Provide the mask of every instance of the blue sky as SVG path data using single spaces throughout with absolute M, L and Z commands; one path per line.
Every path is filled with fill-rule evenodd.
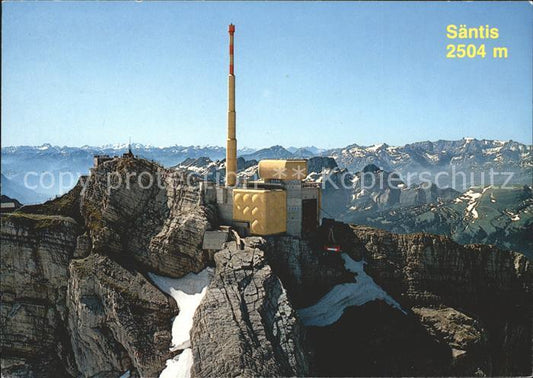
M 44 143 L 75 146 L 126 142 L 130 136 L 134 142 L 156 145 L 225 145 L 227 98 L 227 24 L 236 23 L 237 131 L 239 146 L 262 147 L 273 145 L 336 147 L 354 143 L 364 145 L 385 142 L 394 146 L 416 141 L 471 137 L 532 142 L 532 7 L 528 2 L 512 3 L 349 3 L 296 3 L 130 2 L 2 3 L 2 145 L 38 145 Z M 445 59 L 447 24 L 489 25 L 500 29 L 499 40 L 465 41 L 509 48 L 509 59 Z

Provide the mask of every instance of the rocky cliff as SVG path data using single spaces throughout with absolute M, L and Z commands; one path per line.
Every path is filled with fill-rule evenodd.
M 84 376 L 119 376 L 126 371 L 137 371 L 142 376 L 157 376 L 165 362 L 170 356 L 169 347 L 171 336 L 169 326 L 177 310 L 174 302 L 155 287 L 135 267 L 125 262 L 121 264 L 106 256 L 94 253 L 83 259 L 72 260 L 69 267 L 68 295 L 67 299 L 68 317 L 68 328 L 70 333 L 71 343 L 79 372 Z
M 175 302 L 156 288 L 145 275 L 150 272 L 176 277 L 201 270 L 208 264 L 208 255 L 201 250 L 203 233 L 216 219 L 212 209 L 202 204 L 198 183 L 187 184 L 182 176 L 145 160 L 128 158 L 111 160 L 93 170 L 91 175 L 62 197 L 38 206 L 25 207 L 15 214 L 2 216 L 2 325 L 2 369 L 12 375 L 118 376 L 127 371 L 145 376 L 156 376 L 170 357 L 171 321 L 178 311 Z M 146 180 L 162 180 L 159 185 L 147 185 Z
M 241 250 L 234 243 L 227 248 L 215 254 L 216 276 L 209 287 L 205 298 L 195 314 L 195 321 L 191 336 L 194 360 L 192 375 L 197 377 L 260 376 L 303 376 L 309 373 L 308 351 L 305 346 L 303 329 L 280 281 L 273 273 L 265 258 L 263 251 L 255 246 L 249 246 Z
M 479 343 L 486 342 L 481 355 L 489 361 L 484 373 L 492 375 L 527 375 L 531 370 L 531 313 L 533 275 L 530 260 L 520 253 L 507 252 L 485 245 L 460 246 L 447 238 L 423 234 L 401 235 L 378 232 L 374 229 L 360 227 L 355 233 L 368 260 L 369 271 L 381 285 L 407 303 L 431 333 L 440 334 L 441 340 L 451 346 L 454 355 L 464 362 L 468 348 L 462 348 L 460 344 L 469 345 L 473 333 L 468 331 L 468 327 L 483 328 L 485 333 L 476 338 Z M 454 330 L 454 323 L 463 324 L 467 327 L 463 336 L 460 330 Z M 461 321 L 462 317 L 469 320 Z
M 200 247 L 205 229 L 211 228 L 211 223 L 216 222 L 214 209 L 201 204 L 201 193 L 198 182 L 188 184 L 183 174 L 179 172 L 166 170 L 154 163 L 138 159 L 115 159 L 104 164 L 97 168 L 90 177 L 81 200 L 81 212 L 84 217 L 91 236 L 93 251 L 109 254 L 127 254 L 149 271 L 175 277 L 181 276 L 192 271 L 197 272 L 204 268 L 207 262 Z
M 478 245 L 462 246 L 445 237 L 423 234 L 399 235 L 362 226 L 352 226 L 356 254 L 366 261 L 366 270 L 384 290 L 399 301 L 409 315 L 405 316 L 389 307 L 374 303 L 348 309 L 340 320 L 332 326 L 310 329 L 311 338 L 318 347 L 315 361 L 319 373 L 332 375 L 331 366 L 337 375 L 528 375 L 531 371 L 531 328 L 532 302 L 531 286 L 533 280 L 530 261 L 522 254 L 502 251 L 490 246 Z M 362 343 L 349 353 L 343 346 L 356 340 Z M 337 223 L 336 228 L 345 229 L 345 225 Z
M 73 256 L 76 245 L 76 237 L 80 230 L 79 225 L 71 218 L 52 215 L 30 215 L 14 214 L 9 216 L 2 216 L 1 229 L 1 305 L 0 309 L 2 329 L 1 335 L 2 375 L 17 375 L 24 376 L 37 374 L 42 371 L 56 372 L 58 376 L 73 374 L 77 371 L 74 366 L 66 323 L 67 314 L 66 301 L 69 263 Z
M 424 234 L 398 235 L 365 227 L 353 227 L 340 223 L 327 223 L 310 239 L 302 240 L 286 236 L 240 239 L 228 242 L 219 252 L 202 250 L 203 231 L 218 228 L 217 209 L 205 203 L 199 182 L 141 159 L 121 158 L 103 163 L 67 195 L 39 206 L 25 207 L 11 215 L 3 214 L 1 228 L 2 277 L 1 336 L 2 374 L 8 376 L 82 376 L 117 377 L 128 371 L 131 376 L 156 376 L 168 365 L 185 359 L 183 351 L 171 349 L 173 317 L 188 312 L 155 285 L 152 274 L 177 278 L 214 266 L 214 275 L 194 315 L 190 336 L 190 361 L 185 371 L 194 376 L 415 375 L 528 375 L 531 367 L 531 266 L 525 256 L 483 245 L 461 246 L 444 237 Z M 299 312 L 321 301 L 333 291 L 357 289 L 364 282 L 390 297 L 386 302 L 376 297 L 345 308 L 340 319 L 322 327 L 303 325 Z M 331 227 L 345 255 L 329 254 L 322 249 Z M 346 255 L 363 268 L 357 272 L 348 266 Z M 148 185 L 150 178 L 161 181 L 161 185 Z

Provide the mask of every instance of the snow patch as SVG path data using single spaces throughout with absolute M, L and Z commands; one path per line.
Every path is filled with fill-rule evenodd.
M 472 204 L 467 207 L 467 212 L 469 212 L 471 213 L 473 218 L 476 219 L 478 218 L 478 213 L 474 206 L 476 205 L 474 204 Z
M 520 220 L 520 216 L 518 214 L 514 214 L 513 212 L 507 210 L 507 211 L 504 212 L 510 217 L 511 221 L 518 221 Z
M 435 163 L 439 161 L 439 156 L 440 155 L 436 154 L 425 153 L 426 158 L 431 161 Z
M 190 347 L 190 338 L 189 334 L 192 327 L 194 313 L 199 305 L 205 294 L 213 273 L 212 268 L 207 268 L 197 274 L 190 273 L 183 277 L 178 279 L 160 276 L 152 273 L 148 273 L 150 278 L 158 288 L 175 299 L 179 309 L 179 314 L 174 319 L 172 327 L 172 344 L 171 351 L 174 351 Z
M 148 273 L 149 277 L 159 289 L 174 298 L 179 308 L 179 313 L 174 319 L 172 325 L 172 344 L 170 348 L 171 351 L 184 350 L 172 359 L 166 361 L 166 367 L 161 373 L 160 378 L 167 378 L 190 377 L 190 371 L 193 361 L 190 339 L 190 331 L 192 328 L 194 315 L 196 310 L 206 293 L 209 284 L 213 276 L 213 268 L 207 268 L 197 274 L 190 273 L 183 277 L 178 279 L 161 276 L 152 273 Z
M 470 189 L 461 196 L 460 200 L 456 198 L 455 203 L 462 202 L 461 200 L 465 200 L 468 204 L 465 211 L 465 216 L 471 214 L 472 218 L 477 219 L 478 217 L 478 213 L 476 208 L 479 200 L 483 195 L 491 186 L 486 186 L 488 187 L 483 188 L 481 192 L 476 192 L 472 189 Z
M 371 146 L 366 148 L 367 151 L 370 151 L 375 152 L 384 146 L 384 143 L 380 143 L 382 144 L 375 144 Z
M 193 362 L 193 358 L 192 351 L 189 347 L 180 354 L 176 356 L 172 359 L 166 360 L 166 367 L 160 374 L 159 378 L 189 378 L 191 374 L 190 375 L 190 370 L 192 366 Z
M 399 304 L 378 285 L 374 281 L 364 270 L 365 261 L 356 262 L 346 254 L 342 254 L 345 263 L 344 265 L 347 270 L 356 274 L 355 283 L 347 283 L 336 285 L 314 305 L 297 311 L 304 326 L 328 326 L 338 321 L 343 314 L 345 309 L 351 306 L 360 306 L 375 300 L 382 300 L 406 314 Z

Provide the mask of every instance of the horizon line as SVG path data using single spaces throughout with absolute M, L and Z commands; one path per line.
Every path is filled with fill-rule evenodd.
M 345 148 L 355 146 L 367 148 L 385 145 L 388 147 L 402 147 L 413 144 L 426 142 L 435 143 L 443 141 L 448 142 L 455 142 L 467 140 L 501 142 L 505 143 L 514 142 L 531 147 L 533 147 L 533 143 L 527 143 L 511 139 L 506 140 L 500 139 L 490 139 L 484 138 L 480 139 L 473 137 L 463 137 L 459 139 L 420 140 L 400 145 L 394 145 L 384 142 L 376 143 L 369 145 L 360 145 L 356 143 L 350 143 L 343 146 L 331 147 L 332 148 L 319 147 L 314 145 L 300 146 L 290 145 L 287 147 L 279 144 L 275 144 L 270 146 L 258 147 L 254 147 L 244 146 L 237 149 L 239 150 L 248 149 L 257 151 L 274 147 L 279 146 L 285 149 L 294 148 L 301 149 L 310 148 L 314 148 L 325 151 L 329 150 Z M 0 149 L 18 147 L 30 147 L 35 148 L 48 146 L 52 147 L 65 148 L 115 148 L 113 149 L 127 148 L 128 143 L 110 143 L 99 145 L 63 145 L 53 144 L 49 142 L 46 142 L 39 145 L 19 144 L 21 145 L 1 145 Z M 215 145 L 207 144 L 203 145 L 197 144 L 191 144 L 187 145 L 183 144 L 166 145 L 166 146 L 147 144 L 139 142 L 131 142 L 132 146 L 138 145 L 138 146 L 162 149 L 176 147 L 188 147 L 211 148 L 216 148 L 225 149 L 225 147 L 221 145 Z

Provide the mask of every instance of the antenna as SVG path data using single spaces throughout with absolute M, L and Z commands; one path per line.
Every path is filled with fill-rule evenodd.
M 237 162 L 237 151 L 236 128 L 235 97 L 235 86 L 234 63 L 234 41 L 235 25 L 230 24 L 228 29 L 229 35 L 229 65 L 228 88 L 228 116 L 227 135 L 226 158 L 226 175 L 225 182 L 227 187 L 235 186 L 236 182 Z

